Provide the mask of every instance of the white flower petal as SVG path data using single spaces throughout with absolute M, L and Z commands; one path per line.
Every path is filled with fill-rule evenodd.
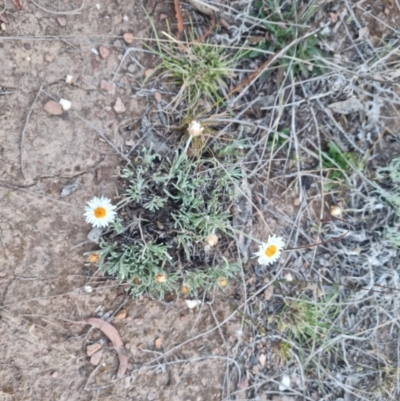
M 267 243 L 262 243 L 258 252 L 255 253 L 255 256 L 258 256 L 258 263 L 262 265 L 268 265 L 273 263 L 279 259 L 283 248 L 286 245 L 282 237 L 277 237 L 274 235 L 269 237 Z M 270 252 L 267 251 L 270 250 Z
M 103 197 L 99 198 L 95 197 L 90 201 L 89 201 L 85 207 L 85 211 L 84 215 L 87 223 L 92 224 L 93 227 L 104 227 L 108 226 L 112 222 L 113 222 L 116 216 L 116 211 L 115 213 L 116 206 L 112 205 L 110 199 Z

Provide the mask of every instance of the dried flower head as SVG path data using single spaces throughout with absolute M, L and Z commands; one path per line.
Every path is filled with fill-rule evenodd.
M 112 205 L 110 199 L 103 197 L 99 198 L 95 197 L 90 201 L 89 201 L 85 207 L 85 211 L 84 215 L 86 218 L 86 222 L 92 224 L 93 227 L 104 227 L 108 226 L 112 222 L 113 222 L 116 216 L 116 211 L 115 213 L 116 206 Z
M 218 236 L 214 234 L 209 234 L 205 239 L 206 243 L 211 247 L 215 246 L 218 242 Z
M 91 253 L 88 258 L 88 261 L 91 263 L 98 263 L 100 261 L 100 257 L 99 253 Z
M 330 211 L 331 216 L 336 217 L 340 217 L 342 215 L 343 211 L 343 210 L 340 206 L 332 205 L 331 204 Z
M 218 285 L 223 288 L 225 288 L 228 284 L 228 282 L 226 278 L 222 277 L 221 276 L 218 280 Z
M 282 237 L 277 237 L 274 235 L 269 237 L 267 243 L 262 243 L 258 252 L 255 253 L 256 256 L 258 256 L 258 263 L 262 265 L 266 265 L 271 264 L 278 260 L 281 254 L 282 250 L 285 245 L 284 241 Z
M 155 278 L 155 280 L 156 282 L 161 284 L 166 282 L 167 280 L 167 275 L 162 273 L 158 273 Z
M 188 132 L 191 137 L 195 137 L 203 135 L 202 134 L 204 129 L 199 122 L 198 122 L 194 120 L 190 123 L 188 128 Z
M 188 294 L 190 290 L 190 286 L 186 284 L 184 284 L 181 288 L 181 293 L 185 295 Z

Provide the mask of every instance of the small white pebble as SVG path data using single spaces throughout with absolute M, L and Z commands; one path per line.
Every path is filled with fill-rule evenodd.
M 200 305 L 201 305 L 201 301 L 197 300 L 185 300 L 186 304 L 189 309 L 192 309 Z
M 279 389 L 280 391 L 284 391 L 290 388 L 291 380 L 289 376 L 287 375 L 283 375 L 281 380 L 281 384 L 279 385 Z
M 99 3 L 95 3 L 97 4 L 95 5 L 98 10 L 100 10 L 100 6 L 101 7 Z
M 92 53 L 98 56 L 99 56 L 99 53 L 97 49 L 93 48 L 91 50 Z
M 293 277 L 291 273 L 289 273 L 291 272 L 287 273 L 284 277 L 285 280 L 290 282 L 293 281 Z
M 123 18 L 124 21 L 129 21 L 129 17 L 126 15 L 124 15 Z
M 67 84 L 71 84 L 73 79 L 74 78 L 70 75 L 67 75 L 65 81 Z
M 91 286 L 87 285 L 85 286 L 84 287 L 84 291 L 87 293 L 91 293 L 93 292 L 93 288 Z
M 64 111 L 66 111 L 70 109 L 72 105 L 71 101 L 70 101 L 66 99 L 60 99 L 59 103 L 60 103 Z
M 31 61 L 31 57 L 28 56 L 26 59 L 27 61 Z

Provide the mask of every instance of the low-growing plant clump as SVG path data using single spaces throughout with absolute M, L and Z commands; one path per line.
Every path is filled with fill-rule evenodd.
M 238 271 L 238 266 L 229 262 L 234 251 L 229 249 L 229 239 L 233 233 L 230 221 L 231 216 L 230 209 L 237 195 L 237 190 L 242 174 L 241 169 L 234 164 L 241 155 L 240 141 L 225 145 L 216 143 L 198 158 L 190 159 L 187 152 L 193 137 L 190 137 L 184 149 L 178 149 L 172 157 L 163 157 L 150 149 L 144 149 L 136 154 L 132 161 L 132 165 L 124 168 L 120 175 L 122 190 L 118 205 L 118 217 L 111 227 L 103 237 L 100 253 L 101 257 L 100 266 L 101 270 L 128 284 L 128 289 L 134 297 L 146 293 L 162 299 L 167 291 L 187 295 L 198 296 L 200 292 L 210 290 L 216 285 L 222 288 L 226 287 L 229 279 Z

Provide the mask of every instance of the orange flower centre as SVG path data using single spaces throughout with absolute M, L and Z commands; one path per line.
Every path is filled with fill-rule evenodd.
M 274 245 L 270 245 L 270 246 L 266 248 L 265 253 L 266 256 L 270 258 L 271 257 L 275 255 L 277 251 L 277 247 Z
M 94 208 L 94 213 L 95 217 L 99 219 L 99 218 L 103 218 L 107 215 L 105 214 L 107 213 L 105 208 L 101 206 L 100 206 L 95 209 Z

